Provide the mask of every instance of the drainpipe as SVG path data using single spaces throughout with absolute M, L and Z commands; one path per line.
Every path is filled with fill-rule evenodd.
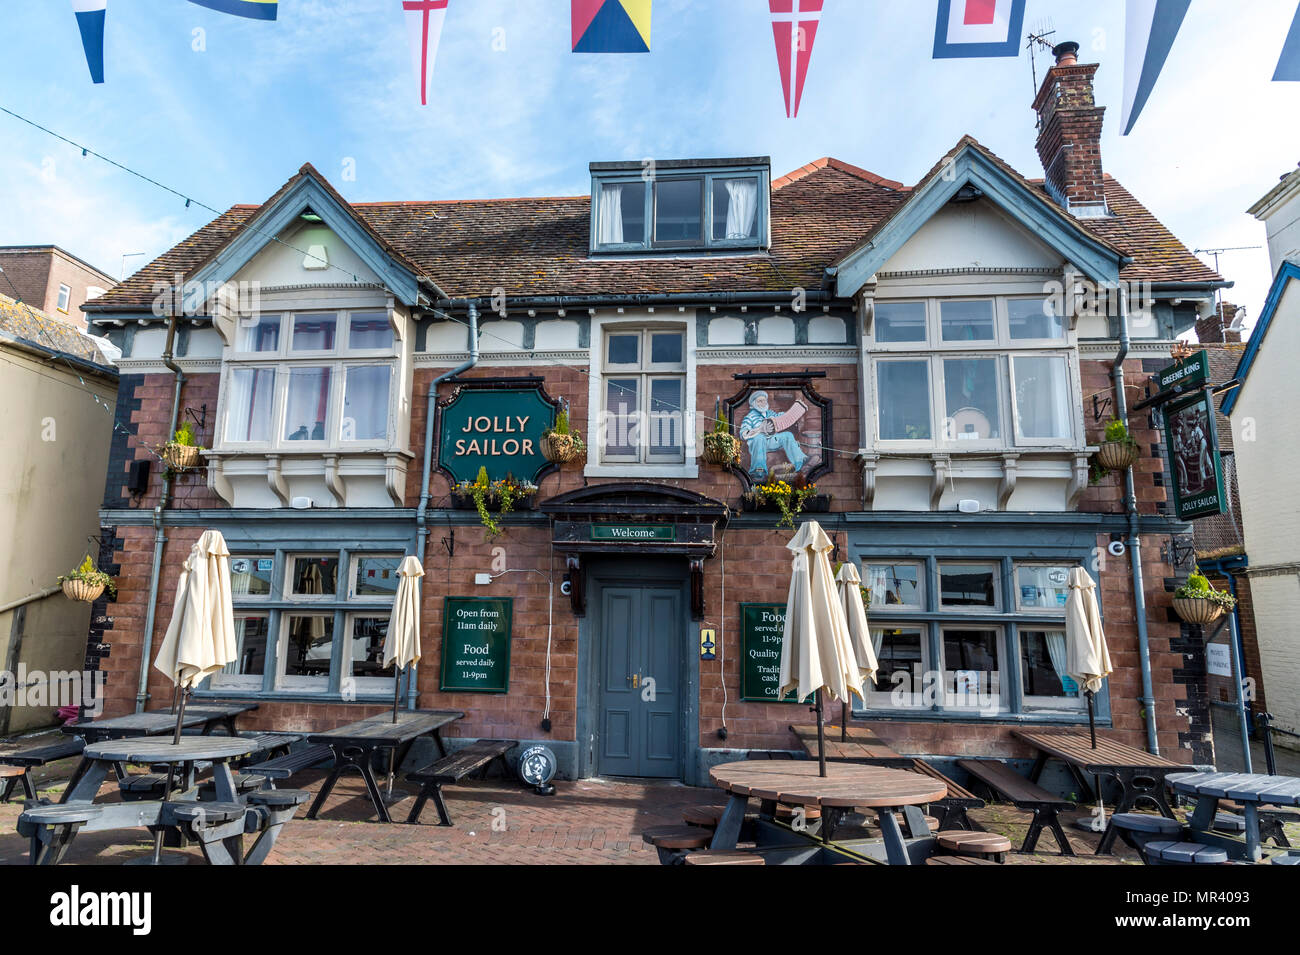
M 163 520 L 171 489 L 172 479 L 168 471 L 164 470 L 159 500 L 153 511 L 154 549 L 140 664 L 138 689 L 136 697 L 136 713 L 143 712 L 148 699 L 147 682 L 151 656 L 163 551 L 166 540 Z M 162 355 L 163 364 L 175 374 L 175 381 L 168 437 L 174 434 L 178 423 L 182 387 L 186 379 L 182 370 L 173 359 L 173 354 L 177 317 L 173 315 L 169 324 L 165 346 Z
M 1154 755 L 1159 755 L 1150 659 L 1138 513 L 1132 467 L 1125 471 L 1125 508 L 1128 518 L 1129 532 L 1127 542 L 1129 552 L 1138 638 L 1142 693 L 1141 701 L 1146 714 L 1147 748 Z M 1128 301 L 1126 291 L 1120 287 L 1119 323 L 1120 327 L 1120 346 L 1110 372 L 1115 386 L 1117 416 L 1128 428 L 1128 416 L 1122 363 L 1128 353 L 1130 344 L 1127 309 Z
M 1247 713 L 1244 696 L 1245 676 L 1245 661 L 1239 626 L 1239 602 L 1229 614 L 1231 646 L 1232 669 L 1236 681 L 1235 696 L 1240 731 L 1245 773 L 1249 774 L 1253 772 L 1249 730 L 1250 722 Z M 1237 596 L 1237 586 L 1235 577 L 1224 568 L 1220 570 L 1227 577 L 1230 592 L 1235 599 Z M 1264 733 L 1267 740 L 1269 729 L 1266 721 L 1264 728 Z

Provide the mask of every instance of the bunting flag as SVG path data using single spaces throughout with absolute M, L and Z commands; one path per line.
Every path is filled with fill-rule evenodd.
M 977 58 L 1018 56 L 1026 0 L 939 0 L 932 58 Z
M 72 7 L 77 21 L 86 60 L 93 83 L 101 85 L 104 81 L 104 35 L 107 0 L 72 0 Z
M 1190 0 L 1126 0 L 1124 89 L 1123 110 L 1121 119 L 1122 135 L 1128 135 L 1142 111 L 1152 91 L 1190 4 Z
M 1297 10 L 1286 37 L 1272 81 L 1300 81 L 1300 4 Z
M 571 0 L 571 48 L 574 53 L 641 53 L 650 51 L 652 0 Z
M 420 100 L 422 106 L 428 104 L 428 93 L 446 12 L 449 0 L 402 0 L 402 7 L 405 12 L 412 59 L 420 86 Z
M 824 0 L 768 0 L 787 117 L 797 117 L 809 63 Z
M 190 0 L 190 2 L 219 12 L 250 19 L 273 21 L 277 19 L 277 0 Z

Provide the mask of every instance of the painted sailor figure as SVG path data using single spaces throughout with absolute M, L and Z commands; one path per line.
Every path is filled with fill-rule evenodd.
M 767 391 L 758 390 L 749 397 L 749 409 L 740 426 L 740 438 L 748 443 L 750 462 L 750 474 L 755 480 L 764 481 L 768 475 L 767 455 L 769 451 L 780 450 L 785 454 L 793 473 L 800 472 L 807 459 L 794 434 L 787 429 L 800 419 L 806 408 L 798 401 L 788 412 L 782 413 L 770 409 Z

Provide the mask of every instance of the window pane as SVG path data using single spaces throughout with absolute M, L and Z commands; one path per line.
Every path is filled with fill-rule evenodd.
M 392 678 L 394 674 L 393 664 L 383 667 L 383 650 L 389 627 L 389 617 L 385 616 L 357 617 L 353 619 L 353 626 L 351 646 L 351 674 L 360 677 L 383 677 Z
M 738 240 L 757 237 L 758 224 L 758 179 L 752 178 L 713 180 L 713 204 L 712 237 L 718 240 Z
M 293 368 L 289 373 L 288 389 L 283 437 L 287 440 L 325 440 L 325 425 L 330 399 L 331 368 Z
M 612 365 L 639 365 L 640 361 L 639 354 L 640 336 L 637 332 L 629 334 L 612 334 L 608 336 L 606 363 Z
M 274 352 L 278 350 L 281 324 L 281 316 L 277 314 L 259 314 L 251 316 L 245 316 L 240 319 L 238 342 L 238 350 L 244 352 Z
M 993 302 L 988 300 L 976 301 L 944 301 L 940 305 L 942 340 L 946 342 L 977 341 L 991 341 L 995 339 Z
M 875 691 L 882 693 L 891 693 L 896 689 L 907 695 L 922 693 L 923 674 L 922 635 L 918 629 L 873 629 L 872 634 L 873 645 L 879 665 L 876 676 Z
M 391 370 L 387 365 L 353 366 L 346 369 L 343 413 L 340 430 L 342 440 L 386 440 L 388 435 L 388 417 Z
M 269 368 L 237 368 L 231 371 L 229 382 L 230 390 L 227 413 L 226 440 L 233 442 L 266 442 L 270 440 L 273 414 L 275 371 Z
M 606 380 L 605 417 L 605 430 L 604 447 L 606 452 L 613 455 L 635 455 L 637 451 L 637 420 L 639 404 L 639 378 L 611 378 Z
M 939 568 L 941 604 L 945 606 L 995 607 L 996 603 L 996 584 L 997 564 L 973 564 L 965 565 L 941 564 Z
M 651 353 L 650 360 L 652 364 L 670 364 L 681 365 L 683 361 L 683 334 L 675 332 L 669 333 L 651 333 Z
M 1050 299 L 1009 299 L 1007 303 L 1010 339 L 1062 339 L 1064 335 L 1064 325 L 1062 319 L 1051 310 Z
M 327 556 L 302 556 L 293 558 L 292 581 L 292 594 L 297 595 L 332 595 L 337 594 L 338 558 Z
M 877 385 L 880 439 L 885 440 L 926 440 L 931 439 L 929 365 L 926 360 L 880 362 L 877 366 Z
M 234 617 L 234 626 L 237 651 L 236 659 L 221 670 L 224 675 L 259 675 L 264 673 L 268 632 L 268 617 L 264 615 Z
M 350 313 L 349 322 L 349 349 L 386 349 L 391 347 L 393 339 L 392 328 L 385 312 Z
M 1062 356 L 1016 356 L 1013 360 L 1014 382 L 1016 401 L 1016 422 L 1017 436 L 1021 438 L 1067 440 L 1073 438 L 1071 423 L 1071 400 L 1066 359 Z
M 65 285 L 60 285 L 57 298 L 57 309 L 65 312 L 68 308 L 70 300 L 70 288 Z
M 403 558 L 399 556 L 365 556 L 356 559 L 356 575 L 354 581 L 353 592 L 356 597 L 375 596 L 386 598 L 395 598 L 398 581 L 397 569 Z
M 876 341 L 882 343 L 905 342 L 925 342 L 927 338 L 926 321 L 926 306 L 924 302 L 905 302 L 901 303 L 876 303 L 873 321 Z
M 1024 696 L 1059 697 L 1063 700 L 1078 700 L 1080 691 L 1078 684 L 1067 674 L 1066 644 L 1064 630 L 1030 630 L 1020 629 L 1019 634 L 1021 645 L 1021 661 Z
M 992 358 L 944 359 L 944 376 L 946 409 L 945 436 L 950 440 L 985 440 L 1001 438 L 997 374 L 997 359 Z
M 911 607 L 920 607 L 921 603 L 920 597 L 919 566 L 912 564 L 868 564 L 864 576 L 864 583 L 869 589 L 871 596 L 870 609 L 890 606 Z
M 231 590 L 232 596 L 266 596 L 270 594 L 274 562 L 273 558 L 265 557 L 240 557 L 232 556 L 230 562 Z
M 645 182 L 640 182 L 626 183 L 603 183 L 601 189 L 597 225 L 597 244 L 645 243 Z
M 1000 696 L 1000 673 L 998 661 L 998 641 L 999 631 L 992 629 L 944 629 L 943 634 L 944 672 L 945 692 L 953 697 L 950 702 L 960 705 L 976 706 L 989 702 L 978 697 Z
M 318 678 L 322 682 L 327 681 L 329 676 L 333 641 L 333 615 L 294 615 L 288 617 L 288 644 L 286 649 L 285 676 Z
M 1068 584 L 1069 568 L 1064 566 L 1033 566 L 1019 565 L 1016 570 L 1019 605 L 1025 609 L 1039 608 L 1055 610 L 1064 609 L 1068 595 Z
M 655 241 L 660 242 L 698 242 L 702 235 L 702 180 L 697 179 L 675 180 L 657 180 L 655 187 Z
M 296 351 L 313 350 L 333 350 L 338 314 L 332 313 L 309 313 L 294 315 L 292 349 Z
M 683 416 L 682 399 L 683 383 L 681 379 L 652 379 L 649 384 L 650 390 L 649 423 L 649 449 L 652 454 L 682 454 Z

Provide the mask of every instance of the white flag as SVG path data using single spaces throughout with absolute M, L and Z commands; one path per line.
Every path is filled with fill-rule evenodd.
M 436 58 L 440 37 L 449 0 L 402 0 L 402 7 L 405 12 L 413 64 L 419 81 L 421 105 L 427 105 L 429 86 Z

